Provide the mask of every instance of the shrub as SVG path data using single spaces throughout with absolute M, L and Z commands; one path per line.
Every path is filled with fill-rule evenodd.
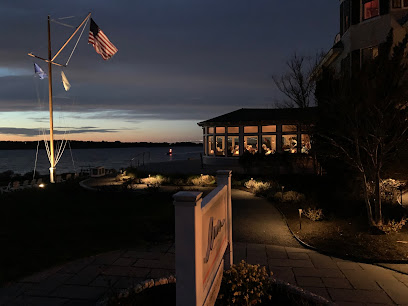
M 276 201 L 279 201 L 287 203 L 298 203 L 304 201 L 305 201 L 306 198 L 304 194 L 296 192 L 297 191 L 288 191 L 283 193 L 281 192 L 277 192 L 272 195 L 269 195 L 268 198 L 270 198 Z
M 393 220 L 389 221 L 385 224 L 379 226 L 379 228 L 387 234 L 398 232 L 399 232 L 406 223 L 407 222 L 407 218 L 403 218 L 399 221 L 397 221 Z
M 188 184 L 191 184 L 195 186 L 203 186 L 215 184 L 215 177 L 211 175 L 202 175 L 198 176 L 190 177 L 188 180 Z
M 244 183 L 244 186 L 249 189 L 252 193 L 257 194 L 264 192 L 270 189 L 271 188 L 271 184 L 268 182 L 257 181 L 251 178 L 252 179 Z
M 309 207 L 310 208 L 308 208 L 302 212 L 304 215 L 312 221 L 318 221 L 323 219 L 324 217 L 324 215 L 322 209 L 318 209 Z
M 381 196 L 381 197 L 383 201 L 387 201 L 391 203 L 395 203 L 398 202 L 399 190 L 400 187 L 404 186 L 404 184 L 402 181 L 396 180 L 390 178 L 388 179 L 381 180 L 380 186 Z
M 141 179 L 142 183 L 149 185 L 149 186 L 158 187 L 164 183 L 168 181 L 168 179 L 160 175 L 156 175 L 154 176 L 150 176 L 147 178 Z
M 238 265 L 232 265 L 230 269 L 224 272 L 218 299 L 216 304 L 221 305 L 254 305 L 258 303 L 261 303 L 272 298 L 268 291 L 270 287 L 270 279 L 265 267 L 260 267 L 260 265 L 253 265 L 249 264 L 242 260 Z

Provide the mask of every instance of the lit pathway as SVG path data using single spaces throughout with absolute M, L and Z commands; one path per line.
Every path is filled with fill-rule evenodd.
M 287 227 L 280 213 L 270 202 L 263 198 L 255 197 L 252 193 L 234 189 L 232 191 L 233 230 L 233 241 L 238 242 L 248 242 L 260 244 L 272 244 L 281 246 L 300 247 L 300 244 L 293 237 Z

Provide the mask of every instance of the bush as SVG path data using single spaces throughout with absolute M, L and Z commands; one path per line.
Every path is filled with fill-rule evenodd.
M 403 218 L 399 221 L 397 221 L 393 220 L 389 221 L 385 224 L 379 226 L 379 228 L 387 234 L 398 232 L 399 232 L 406 223 L 407 222 L 407 218 Z
M 197 176 L 191 177 L 189 178 L 187 183 L 190 185 L 198 186 L 202 186 L 211 185 L 215 184 L 216 180 L 214 176 L 210 175 L 199 175 L 201 176 Z
M 323 219 L 324 217 L 324 215 L 322 209 L 318 209 L 309 207 L 310 208 L 308 208 L 302 212 L 304 215 L 312 221 L 318 221 Z
M 142 183 L 149 185 L 147 186 L 158 187 L 162 185 L 162 184 L 167 182 L 168 180 L 168 179 L 160 175 L 156 175 L 154 176 L 150 176 L 147 178 L 141 179 Z
M 243 261 L 237 265 L 232 265 L 230 269 L 225 271 L 223 275 L 221 286 L 216 305 L 254 305 L 258 303 L 262 303 L 264 301 L 271 300 L 272 296 L 268 293 L 270 286 L 270 279 L 265 267 L 260 267 L 260 265 L 252 265 Z
M 286 203 L 297 203 L 305 201 L 306 198 L 304 194 L 296 192 L 297 191 L 287 191 L 289 192 L 284 192 L 282 196 L 282 192 L 277 192 L 272 195 L 271 194 L 267 197 L 274 200 Z
M 255 194 L 259 194 L 271 189 L 272 185 L 268 182 L 257 181 L 251 178 L 252 179 L 244 183 L 244 186 L 249 189 L 250 189 L 251 192 Z
M 390 178 L 388 179 L 381 180 L 380 186 L 381 196 L 381 197 L 383 201 L 392 203 L 396 203 L 398 202 L 399 192 L 399 188 L 403 187 L 404 185 L 403 181 L 395 180 Z

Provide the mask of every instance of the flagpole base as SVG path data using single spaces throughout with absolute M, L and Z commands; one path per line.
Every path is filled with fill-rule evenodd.
M 50 174 L 50 183 L 55 183 L 54 176 L 56 167 L 55 169 L 55 167 L 51 167 L 49 168 Z

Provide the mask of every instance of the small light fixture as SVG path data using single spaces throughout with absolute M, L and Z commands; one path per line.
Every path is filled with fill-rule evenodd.
M 39 185 L 40 188 L 44 188 L 46 186 L 42 183 L 40 184 Z
M 301 216 L 303 211 L 300 207 L 300 209 L 298 209 L 299 213 L 299 228 L 301 231 Z

